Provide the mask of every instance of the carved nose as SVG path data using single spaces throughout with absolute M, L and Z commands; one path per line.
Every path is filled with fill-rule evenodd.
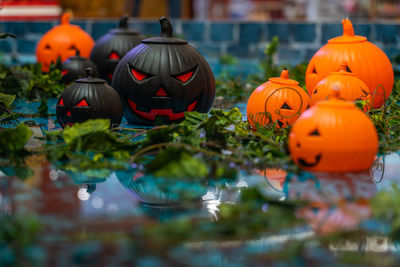
M 69 109 L 66 114 L 66 116 L 72 116 L 71 111 Z
M 160 88 L 156 94 L 156 96 L 163 97 L 169 96 L 168 95 L 164 89 L 165 88 L 161 87 Z

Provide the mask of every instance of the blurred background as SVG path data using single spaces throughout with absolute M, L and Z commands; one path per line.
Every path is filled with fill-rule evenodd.
M 58 15 L 63 10 L 70 10 L 77 18 L 89 17 L 93 18 L 118 17 L 126 13 L 139 18 L 157 18 L 164 16 L 179 18 L 210 19 L 214 20 L 227 19 L 234 19 L 252 21 L 275 20 L 288 20 L 292 21 L 301 20 L 311 21 L 336 19 L 345 16 L 355 19 L 365 19 L 373 20 L 377 19 L 400 20 L 400 0 L 275 0 L 112 0 L 92 0 L 88 1 L 76 0 L 0 0 L 0 4 L 3 8 L 0 15 L 4 17 L 29 16 L 35 16 L 45 18 Z
M 73 14 L 72 24 L 78 25 L 96 40 L 117 26 L 119 17 L 126 14 L 131 16 L 128 27 L 138 30 L 147 37 L 160 35 L 159 17 L 164 16 L 171 18 L 175 34 L 188 41 L 206 58 L 213 68 L 214 73 L 218 74 L 223 67 L 221 58 L 232 56 L 240 59 L 240 63 L 232 67 L 238 74 L 247 74 L 258 71 L 258 64 L 265 59 L 266 48 L 275 38 L 279 41 L 273 59 L 275 64 L 289 66 L 309 61 L 316 51 L 331 38 L 342 35 L 342 19 L 349 17 L 354 25 L 355 33 L 366 37 L 384 51 L 390 59 L 400 62 L 400 0 L 222 0 L 73 0 L 0 0 L 0 32 L 7 32 L 17 35 L 16 39 L 10 38 L 0 40 L 0 61 L 13 64 L 36 62 L 35 50 L 38 42 L 44 34 L 59 23 L 61 13 L 67 11 Z

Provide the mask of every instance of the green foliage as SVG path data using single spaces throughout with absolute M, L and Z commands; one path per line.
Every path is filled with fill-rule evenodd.
M 280 75 L 281 69 L 277 66 L 275 62 L 275 58 L 274 58 L 278 50 L 279 42 L 279 38 L 276 36 L 274 36 L 271 41 L 266 47 L 264 51 L 265 59 L 261 62 L 261 66 L 263 70 L 264 77 L 263 77 L 266 82 L 269 78 L 273 77 L 277 77 Z
M 14 101 L 16 97 L 15 95 L 9 95 L 1 93 L 0 94 L 0 102 L 4 104 L 5 106 L 10 107 Z
M 48 108 L 47 103 L 48 99 L 46 98 L 42 98 L 40 105 L 38 108 L 38 113 L 39 117 L 46 118 L 48 118 Z
M 285 65 L 277 66 L 275 58 L 278 51 L 279 43 L 279 38 L 275 36 L 271 41 L 266 47 L 264 51 L 265 58 L 261 61 L 261 65 L 262 71 L 261 75 L 253 75 L 249 77 L 249 83 L 258 85 L 267 81 L 272 77 L 279 77 L 282 69 L 286 68 L 289 69 L 289 78 L 299 82 L 299 86 L 305 88 L 305 74 L 307 66 L 307 62 L 303 62 L 296 65 Z
M 31 153 L 25 150 L 25 146 L 28 141 L 32 135 L 32 131 L 26 125 L 21 123 L 16 126 L 15 128 L 3 129 L 0 132 L 0 170 L 4 172 L 7 176 L 16 176 L 23 180 L 28 178 L 34 173 L 25 163 L 25 157 Z
M 400 80 L 396 80 L 391 94 L 389 98 L 386 102 L 381 108 L 369 111 L 368 113 L 370 117 L 377 129 L 379 136 L 380 146 L 380 150 L 384 152 L 400 150 L 400 139 L 398 138 L 400 135 Z
M 35 215 L 11 215 L 3 213 L 0 217 L 0 255 L 1 253 L 0 262 L 0 266 L 40 266 L 35 263 L 36 257 L 28 252 L 30 248 L 38 242 L 41 233 L 43 229 L 43 225 Z
M 397 185 L 393 185 L 392 190 L 378 192 L 376 196 L 372 200 L 371 205 L 373 212 L 373 216 L 377 219 L 381 220 L 390 224 L 391 228 L 391 233 L 390 235 L 394 240 L 399 241 L 400 239 L 400 190 Z
M 4 244 L 8 246 L 15 247 L 23 247 L 31 244 L 37 240 L 39 232 L 42 230 L 42 226 L 37 217 L 31 216 L 19 216 L 4 214 L 0 216 L 0 244 Z
M 16 154 L 25 152 L 24 147 L 25 145 L 32 135 L 32 131 L 26 125 L 21 123 L 15 127 L 17 128 L 3 129 L 0 133 L 0 155 L 5 156 L 10 156 L 10 154 Z
M 252 188 L 248 189 L 243 189 L 239 203 L 234 204 L 221 204 L 219 213 L 220 217 L 217 221 L 210 221 L 207 219 L 194 219 L 187 217 L 180 218 L 172 220 L 164 224 L 146 227 L 142 232 L 147 239 L 155 241 L 158 246 L 165 247 L 169 247 L 183 242 L 192 241 L 231 240 L 245 240 L 269 233 L 275 233 L 281 230 L 301 225 L 305 222 L 295 216 L 296 209 L 301 206 L 302 202 L 280 202 L 266 197 L 257 189 Z
M 89 121 L 82 123 L 75 123 L 72 127 L 68 126 L 63 130 L 51 132 L 45 132 L 47 139 L 53 142 L 46 145 L 45 152 L 49 160 L 64 170 L 76 172 L 81 171 L 87 172 L 93 169 L 116 169 L 125 168 L 129 157 L 129 150 L 133 148 L 133 144 L 120 137 L 116 134 L 110 131 L 110 120 L 98 119 Z
M 191 156 L 190 154 L 183 150 L 175 147 L 168 147 L 161 151 L 151 163 L 147 165 L 147 170 L 154 174 L 156 176 L 165 177 L 184 178 L 188 179 L 193 178 L 206 177 L 208 173 L 207 165 L 203 161 L 202 159 Z M 172 157 L 174 160 L 170 161 Z
M 19 98 L 23 98 L 33 100 L 57 96 L 65 89 L 65 85 L 61 81 L 61 71 L 53 65 L 48 73 L 42 73 L 41 66 L 40 64 L 29 64 L 31 65 L 9 67 L 4 65 L 0 65 L 0 92 L 5 94 L 14 95 Z
M 279 77 L 282 69 L 289 68 L 290 78 L 299 82 L 299 86 L 305 88 L 305 74 L 307 66 L 306 62 L 301 63 L 293 66 L 278 66 L 275 59 L 279 44 L 279 38 L 275 36 L 267 46 L 264 51 L 265 58 L 261 62 L 260 66 L 262 71 L 260 74 L 251 74 L 245 81 L 240 77 L 232 75 L 228 69 L 224 68 L 220 75 L 216 78 L 216 102 L 218 106 L 230 106 L 239 102 L 246 102 L 253 90 L 263 83 L 267 82 L 270 77 Z M 233 66 L 237 64 L 237 59 L 230 55 L 222 55 L 219 60 L 221 65 L 225 67 L 228 66 Z
M 220 64 L 225 65 L 234 65 L 238 64 L 238 59 L 235 57 L 231 55 L 227 54 L 223 55 L 222 54 L 219 58 L 219 60 Z
M 239 77 L 233 75 L 226 71 L 223 71 L 216 80 L 216 100 L 219 105 L 231 105 L 232 102 L 236 103 L 246 101 L 249 96 L 254 88 L 251 84 L 246 83 Z
M 15 95 L 9 95 L 1 93 L 0 94 L 0 124 L 4 124 L 9 122 L 12 121 L 16 121 L 18 116 L 19 115 L 12 111 L 12 104 L 14 101 L 16 97 Z
M 212 109 L 209 114 L 190 112 L 185 113 L 186 120 L 179 124 L 159 127 L 145 131 L 146 135 L 135 143 L 136 148 L 131 160 L 135 162 L 144 160 L 147 171 L 156 172 L 160 166 L 176 166 L 181 165 L 179 172 L 193 175 L 183 171 L 182 157 L 192 162 L 186 167 L 196 165 L 202 173 L 206 168 L 202 167 L 205 162 L 209 173 L 208 177 L 214 177 L 220 174 L 231 174 L 235 176 L 231 166 L 240 166 L 240 168 L 250 170 L 255 167 L 280 166 L 289 162 L 289 158 L 286 151 L 287 136 L 282 135 L 285 130 L 278 130 L 272 127 L 260 129 L 261 132 L 252 132 L 246 122 L 242 122 L 242 115 L 236 107 L 227 111 L 216 109 Z M 149 160 L 146 156 L 169 147 L 180 148 L 173 152 L 180 156 L 175 157 L 159 156 Z M 195 161 L 192 157 L 199 158 Z

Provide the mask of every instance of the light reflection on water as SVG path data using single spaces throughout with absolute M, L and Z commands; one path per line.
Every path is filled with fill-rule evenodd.
M 369 200 L 380 190 L 386 189 L 394 182 L 398 182 L 400 178 L 396 173 L 400 165 L 400 156 L 395 153 L 379 159 L 380 165 L 369 172 L 336 174 L 316 173 L 287 174 L 284 170 L 270 170 L 258 171 L 251 175 L 240 175 L 236 181 L 219 186 L 190 181 L 178 181 L 145 176 L 135 169 L 124 172 L 113 172 L 106 178 L 91 177 L 60 171 L 41 158 L 35 158 L 28 161 L 35 174 L 24 182 L 13 177 L 3 177 L 0 181 L 0 207 L 3 213 L 22 214 L 38 214 L 46 223 L 48 230 L 46 234 L 53 237 L 62 236 L 72 231 L 83 233 L 102 231 L 116 231 L 129 234 L 134 226 L 142 223 L 167 220 L 185 214 L 218 220 L 220 203 L 236 203 L 242 187 L 257 186 L 265 193 L 280 200 L 304 199 L 310 201 L 309 206 L 299 211 L 297 215 L 306 219 L 308 227 L 292 233 L 278 233 L 242 242 L 225 241 L 219 242 L 188 243 L 186 248 L 196 250 L 202 248 L 210 251 L 211 246 L 217 249 L 235 248 L 252 251 L 269 251 L 283 248 L 287 240 L 305 240 L 317 233 L 328 233 L 338 230 L 353 229 L 370 216 Z M 342 243 L 333 243 L 329 246 L 332 251 L 362 251 L 399 253 L 399 247 L 384 236 L 366 235 L 361 240 Z M 377 184 L 379 174 L 383 176 Z M 263 212 L 268 212 L 267 206 Z

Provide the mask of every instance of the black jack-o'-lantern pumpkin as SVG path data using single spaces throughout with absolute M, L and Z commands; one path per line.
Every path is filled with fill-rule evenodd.
M 76 55 L 69 58 L 64 62 L 62 64 L 61 69 L 62 77 L 61 81 L 66 84 L 68 84 L 76 80 L 77 79 L 82 78 L 86 76 L 86 69 L 90 67 L 91 68 L 92 68 L 95 76 L 98 76 L 97 68 L 95 64 L 90 60 L 84 57 L 81 57 L 80 54 L 79 50 L 76 50 Z
M 143 40 L 141 44 L 137 46 L 127 53 L 118 65 L 114 73 L 112 86 L 120 93 L 124 108 L 124 115 L 129 123 L 140 125 L 153 125 L 157 122 L 168 123 L 181 121 L 184 117 L 184 111 L 208 112 L 212 104 L 215 94 L 215 82 L 213 74 L 206 60 L 191 46 L 185 40 L 174 38 L 172 26 L 168 19 L 164 17 L 160 19 L 161 29 L 161 36 Z
M 129 29 L 127 24 L 128 16 L 125 16 L 120 19 L 119 28 L 110 30 L 108 33 L 98 39 L 91 53 L 90 58 L 97 66 L 100 73 L 100 77 L 111 83 L 113 74 L 115 69 L 122 57 L 134 47 L 139 44 L 145 37 L 136 30 Z
M 56 109 L 57 119 L 61 126 L 64 127 L 73 125 L 74 123 L 83 122 L 90 119 L 100 119 L 98 118 L 110 119 L 111 126 L 115 126 L 120 123 L 123 115 L 122 102 L 117 92 L 103 80 L 98 78 L 93 78 L 93 69 L 89 68 L 87 70 L 87 78 L 79 79 L 69 86 L 66 89 L 61 95 L 57 103 Z

